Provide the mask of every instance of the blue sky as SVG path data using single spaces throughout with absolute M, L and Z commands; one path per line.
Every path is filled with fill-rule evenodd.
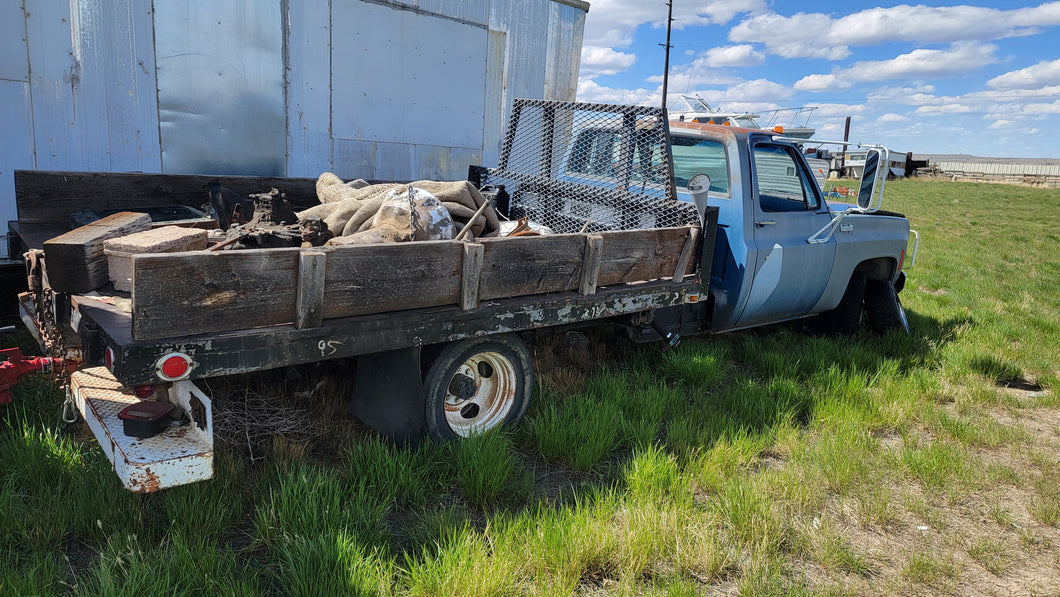
M 739 111 L 761 111 L 810 105 L 819 107 L 811 121 L 821 139 L 842 139 L 844 117 L 852 116 L 851 140 L 886 144 L 892 151 L 923 153 L 963 153 L 992 157 L 1060 157 L 1060 2 L 923 2 L 915 4 L 868 4 L 823 0 L 808 2 L 752 0 L 674 0 L 674 21 L 668 94 L 671 101 L 681 94 L 698 94 L 717 108 Z M 586 21 L 577 99 L 617 103 L 657 104 L 661 98 L 666 9 L 665 0 L 592 0 Z

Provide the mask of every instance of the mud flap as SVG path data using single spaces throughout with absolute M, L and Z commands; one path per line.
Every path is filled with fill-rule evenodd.
M 423 389 L 419 346 L 362 356 L 358 359 L 349 408 L 351 414 L 381 434 L 402 445 L 415 445 L 422 438 L 425 425 L 425 399 Z

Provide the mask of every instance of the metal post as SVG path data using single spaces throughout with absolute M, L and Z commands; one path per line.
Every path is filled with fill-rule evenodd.
M 839 176 L 842 177 L 845 175 L 845 163 L 846 153 L 849 147 L 849 145 L 844 144 L 842 148 L 842 152 L 840 160 L 839 171 Z M 845 118 L 845 123 L 843 141 L 845 142 L 849 142 L 849 136 L 851 120 L 850 116 Z
M 664 76 L 663 80 L 662 101 L 662 107 L 664 111 L 667 109 L 668 75 L 670 50 L 672 47 L 670 43 L 671 37 L 672 14 L 673 0 L 667 2 L 668 9 L 666 43 L 663 47 L 665 48 Z

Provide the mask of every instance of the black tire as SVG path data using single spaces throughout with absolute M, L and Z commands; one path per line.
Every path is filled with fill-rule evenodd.
M 837 307 L 818 316 L 817 321 L 817 330 L 821 333 L 828 334 L 853 335 L 861 325 L 866 287 L 866 275 L 862 272 L 854 272 L 840 302 Z
M 525 414 L 534 385 L 534 373 L 530 352 L 525 343 L 515 335 L 505 334 L 457 341 L 445 345 L 432 361 L 424 380 L 425 404 L 425 416 L 428 433 L 434 440 L 445 441 L 467 436 L 473 432 L 484 432 L 502 426 L 516 425 Z
M 908 335 L 910 331 L 908 320 L 899 299 L 897 291 L 892 283 L 888 280 L 871 280 L 866 284 L 865 305 L 871 327 L 875 333 L 882 334 L 892 331 L 900 331 Z

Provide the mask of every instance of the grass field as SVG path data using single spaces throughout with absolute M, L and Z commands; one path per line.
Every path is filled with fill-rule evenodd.
M 16 390 L 16 403 L 0 410 L 0 595 L 732 595 L 1032 595 L 1060 593 L 1060 304 L 1060 234 L 1056 226 L 1060 191 L 947 182 L 888 182 L 885 207 L 906 213 L 921 236 L 920 254 L 902 296 L 914 334 L 877 337 L 864 330 L 852 338 L 809 337 L 788 326 L 730 335 L 686 339 L 677 350 L 631 345 L 594 332 L 592 347 L 578 353 L 549 338 L 534 345 L 540 382 L 526 421 L 520 428 L 456 443 L 398 450 L 343 416 L 341 384 L 326 383 L 307 400 L 291 397 L 314 388 L 322 372 L 310 371 L 303 382 L 256 383 L 255 394 L 309 423 L 273 438 L 220 448 L 216 480 L 144 496 L 125 493 L 84 426 L 59 423 L 61 398 L 43 379 L 26 381 Z

